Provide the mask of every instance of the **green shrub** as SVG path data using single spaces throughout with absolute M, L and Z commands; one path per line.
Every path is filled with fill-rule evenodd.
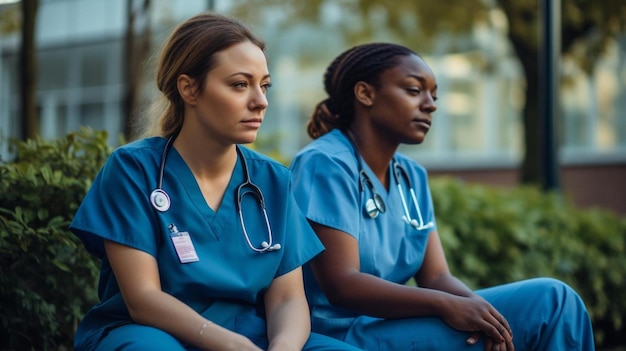
M 577 209 L 566 199 L 556 194 L 546 194 L 533 187 L 521 187 L 514 189 L 502 189 L 478 185 L 470 185 L 457 180 L 445 178 L 434 178 L 431 183 L 434 204 L 438 222 L 438 228 L 452 272 L 474 289 L 483 288 L 527 278 L 546 276 L 557 278 L 569 284 L 581 295 L 591 315 L 598 346 L 626 345 L 626 338 L 622 333 L 626 311 L 626 229 L 626 219 L 606 211 Z
M 77 133 L 72 133 L 59 140 L 45 141 L 41 139 L 12 143 L 16 156 L 14 161 L 0 163 L 0 298 L 2 307 L 0 311 L 0 349 L 13 350 L 61 350 L 72 349 L 72 342 L 77 322 L 85 312 L 97 299 L 96 286 L 98 271 L 98 262 L 84 250 L 81 242 L 69 232 L 68 225 L 85 193 L 110 151 L 106 143 L 106 133 L 85 129 Z

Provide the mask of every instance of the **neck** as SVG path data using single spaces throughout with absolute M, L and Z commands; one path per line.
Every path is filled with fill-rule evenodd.
M 196 135 L 191 135 L 183 128 L 173 144 L 173 145 L 192 171 L 195 176 L 199 181 L 205 179 L 209 180 L 222 177 L 227 174 L 229 177 L 237 161 L 237 155 L 235 145 L 222 145 Z
M 379 137 L 374 133 L 369 133 L 362 131 L 357 131 L 352 128 L 346 131 L 347 135 L 352 141 L 358 152 L 380 181 L 383 184 L 387 184 L 388 170 L 389 165 L 397 149 L 397 145 L 391 145 L 384 139 Z

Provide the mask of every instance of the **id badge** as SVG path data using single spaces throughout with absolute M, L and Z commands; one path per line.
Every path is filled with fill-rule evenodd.
M 170 225 L 170 237 L 174 246 L 176 252 L 180 262 L 183 263 L 197 262 L 199 259 L 192 241 L 190 236 L 188 232 L 179 232 L 175 225 Z

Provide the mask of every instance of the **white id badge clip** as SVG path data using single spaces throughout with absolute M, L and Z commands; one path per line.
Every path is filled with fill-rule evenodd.
M 170 233 L 170 237 L 174 246 L 176 252 L 181 263 L 187 263 L 200 261 L 198 257 L 188 232 L 179 232 L 177 228 L 174 224 L 169 224 Z

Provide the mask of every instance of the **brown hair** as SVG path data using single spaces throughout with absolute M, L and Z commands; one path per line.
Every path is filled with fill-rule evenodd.
M 310 137 L 315 139 L 335 128 L 346 130 L 352 122 L 354 115 L 354 106 L 355 98 L 353 89 L 356 83 L 360 81 L 378 86 L 380 76 L 384 71 L 397 65 L 399 56 L 418 55 L 404 46 L 388 43 L 371 43 L 357 46 L 347 50 L 334 59 L 325 72 L 323 80 L 325 90 L 328 96 L 316 106 L 307 124 L 307 131 Z
M 265 50 L 265 43 L 254 35 L 251 31 L 236 19 L 213 13 L 201 13 L 188 19 L 177 26 L 166 41 L 162 49 L 157 63 L 156 80 L 157 88 L 163 93 L 161 104 L 157 100 L 157 105 L 161 112 L 158 122 L 148 126 L 143 135 L 152 135 L 157 134 L 167 138 L 178 133 L 182 127 L 184 116 L 184 104 L 177 87 L 177 79 L 182 74 L 186 74 L 197 82 L 199 91 L 201 93 L 208 73 L 215 65 L 215 54 L 237 44 L 248 41 L 258 46 L 261 50 Z

